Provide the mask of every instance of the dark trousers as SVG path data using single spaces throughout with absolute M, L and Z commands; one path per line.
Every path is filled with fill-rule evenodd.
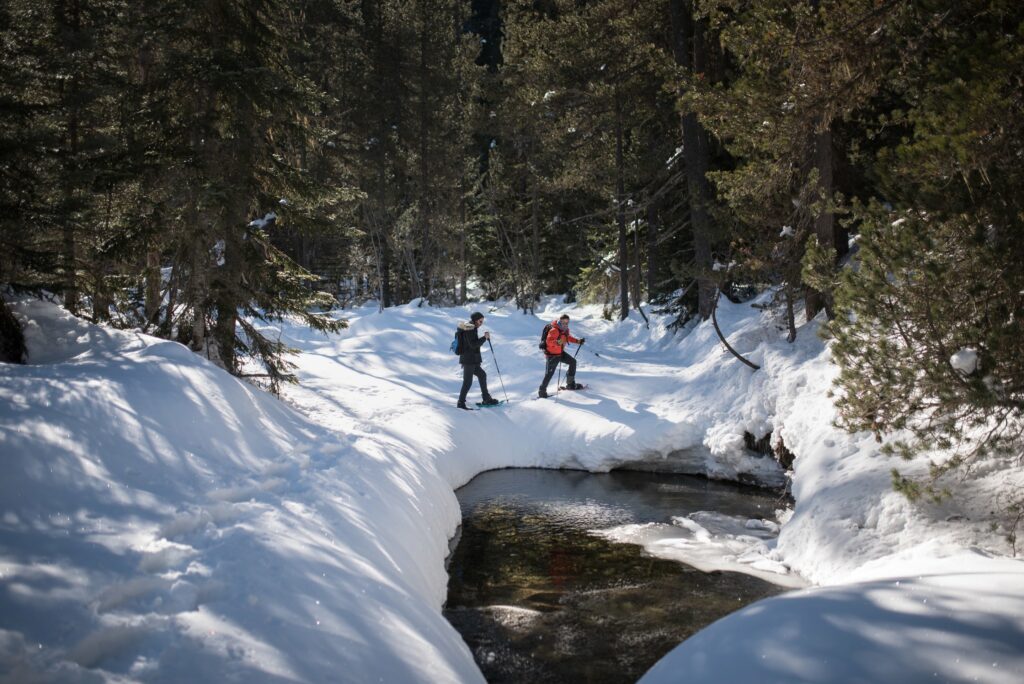
M 463 364 L 463 382 L 458 401 L 461 403 L 465 403 L 472 381 L 474 375 L 478 378 L 479 384 L 483 398 L 486 402 L 490 397 L 487 387 L 487 375 L 480 364 Z
M 559 355 L 555 356 L 549 355 L 547 359 L 545 375 L 541 385 L 542 389 L 546 390 L 549 383 L 559 363 L 564 363 L 568 364 L 568 370 L 566 376 L 566 380 L 567 384 L 574 382 L 576 367 L 576 359 L 564 351 Z

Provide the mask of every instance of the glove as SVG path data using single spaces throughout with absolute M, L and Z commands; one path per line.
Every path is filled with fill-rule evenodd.
M 580 338 L 579 339 L 579 344 L 584 344 L 586 340 L 586 338 L 582 337 Z

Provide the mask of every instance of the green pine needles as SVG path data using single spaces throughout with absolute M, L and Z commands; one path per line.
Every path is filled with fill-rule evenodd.
M 836 316 L 827 329 L 834 338 L 833 355 L 841 369 L 835 388 L 840 425 L 851 430 L 870 430 L 884 444 L 883 451 L 909 459 L 926 452 L 933 457 L 929 477 L 918 480 L 893 470 L 893 485 L 912 499 L 950 496 L 954 474 L 965 478 L 985 462 L 997 468 L 1008 459 L 1020 459 L 1024 445 L 1024 218 L 1024 179 L 1018 155 L 1024 147 L 1024 105 L 1019 76 L 1024 66 L 1024 16 L 1014 2 L 974 2 L 937 14 L 924 5 L 918 25 L 926 27 L 883 91 L 890 107 L 867 132 L 859 152 L 878 195 L 886 198 L 853 203 L 849 225 L 860 233 L 854 264 L 840 274 L 834 291 Z M 805 279 L 816 287 L 826 287 L 835 274 L 824 269 L 812 244 L 805 260 Z M 1013 501 L 996 504 L 1012 512 Z
M 871 431 L 879 441 L 892 432 L 906 436 L 887 441 L 882 451 L 908 459 L 935 448 L 949 455 L 932 464 L 930 482 L 913 482 L 894 471 L 894 485 L 909 497 L 940 498 L 949 492 L 939 483 L 942 476 L 953 471 L 969 471 L 981 459 L 996 452 L 1019 452 L 1024 434 L 1024 333 L 1022 329 L 1024 280 L 1019 263 L 1022 247 L 1019 228 L 999 229 L 980 218 L 961 215 L 942 218 L 921 212 L 904 212 L 900 218 L 875 203 L 859 210 L 862 222 L 856 268 L 843 271 L 835 295 L 837 316 L 827 327 L 835 341 L 831 352 L 841 368 L 835 396 L 842 428 Z

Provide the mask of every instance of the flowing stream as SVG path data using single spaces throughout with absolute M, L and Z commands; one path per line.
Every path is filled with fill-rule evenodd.
M 771 520 L 780 504 L 776 495 L 752 488 L 718 483 L 688 476 L 622 471 L 605 474 L 535 469 L 486 471 L 458 490 L 464 520 L 448 565 L 450 577 L 445 615 L 468 643 L 485 677 L 490 683 L 575 682 L 634 682 L 662 656 L 694 632 L 746 604 L 781 592 L 784 588 L 749 575 L 730 572 L 704 572 L 681 562 L 652 557 L 636 544 L 615 542 L 594 532 L 627 526 L 664 527 L 675 518 L 700 511 L 738 520 Z

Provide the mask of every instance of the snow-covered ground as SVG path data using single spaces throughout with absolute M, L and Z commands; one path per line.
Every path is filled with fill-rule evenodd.
M 506 307 L 481 307 L 494 339 L 494 353 L 483 350 L 492 393 L 511 405 L 472 413 L 454 409 L 461 372 L 448 347 L 456 323 L 472 310 L 408 306 L 350 311 L 351 328 L 331 337 L 283 324 L 282 338 L 297 348 L 300 385 L 287 388 L 281 403 L 174 343 L 85 324 L 47 303 L 20 301 L 15 310 L 28 325 L 31 366 L 0 365 L 0 678 L 11 681 L 236 681 L 468 682 L 481 680 L 467 647 L 439 613 L 447 584 L 442 561 L 460 516 L 453 490 L 483 470 L 511 466 L 574 467 L 600 471 L 630 465 L 776 483 L 782 476 L 773 459 L 752 457 L 743 447 L 743 432 L 772 435 L 796 454 L 793 512 L 743 525 L 698 514 L 652 530 L 609 529 L 602 532 L 702 566 L 745 570 L 790 585 L 822 585 L 757 604 L 723 620 L 675 650 L 647 676 L 654 682 L 705 671 L 705 681 L 915 681 L 1021 681 L 1024 677 L 1024 563 L 1011 559 L 984 506 L 912 507 L 890 489 L 888 461 L 871 438 L 836 431 L 827 391 L 835 371 L 811 323 L 791 346 L 759 308 L 723 303 L 718 318 L 734 347 L 764 367 L 755 374 L 725 353 L 710 326 L 698 326 L 684 338 L 667 333 L 664 320 L 604 322 L 597 308 L 569 308 L 575 336 L 586 336 L 577 379 L 593 389 L 535 401 L 544 363 L 537 346 L 540 328 L 564 309 L 556 298 L 535 318 Z M 1024 483 L 1020 468 L 978 474 L 965 499 L 989 505 Z

